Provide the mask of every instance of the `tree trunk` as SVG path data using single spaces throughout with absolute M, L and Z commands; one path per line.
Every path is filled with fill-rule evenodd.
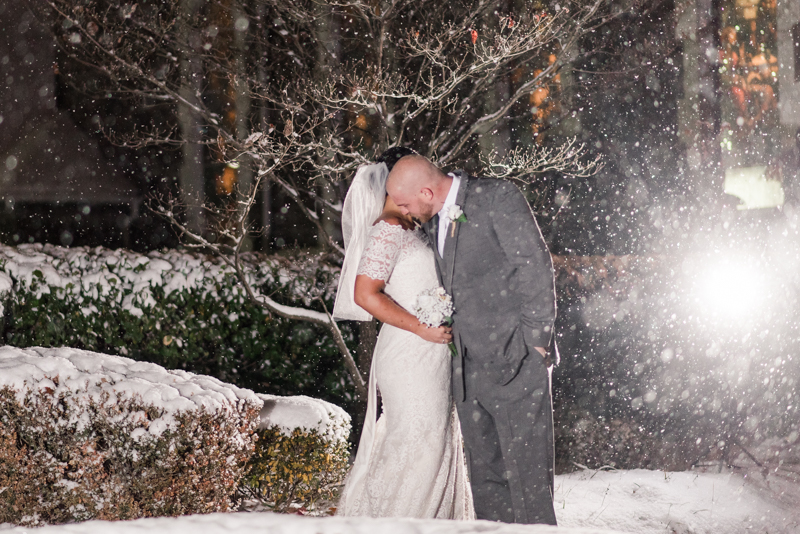
M 378 321 L 374 320 L 359 322 L 359 329 L 358 336 L 359 342 L 356 351 L 357 366 L 367 384 L 368 384 L 371 365 L 373 355 L 376 344 L 378 331 Z M 356 446 L 359 442 L 367 407 L 367 400 L 365 397 L 362 402 L 357 403 L 352 412 L 353 422 L 351 436 L 351 440 Z
M 376 345 L 378 331 L 377 323 L 374 319 L 369 321 L 359 322 L 359 342 L 357 348 L 357 363 L 360 371 L 364 377 L 368 377 L 370 371 L 373 353 Z
M 251 108 L 251 101 L 247 79 L 247 66 L 249 53 L 248 40 L 249 21 L 244 12 L 238 8 L 233 12 L 234 36 L 234 44 L 237 56 L 235 62 L 236 70 L 235 85 L 236 135 L 238 140 L 243 142 L 249 135 L 251 130 L 249 121 Z M 252 160 L 244 153 L 240 158 L 240 165 L 237 171 L 237 186 L 241 195 L 249 195 L 253 186 L 253 173 Z M 242 251 L 248 251 L 253 250 L 253 241 L 249 231 L 252 226 L 252 217 L 248 217 L 245 227 L 249 230 L 242 237 Z
M 697 94 L 698 118 L 701 123 L 713 125 L 701 136 L 700 149 L 702 171 L 698 174 L 695 185 L 700 196 L 705 197 L 705 205 L 714 210 L 718 209 L 716 203 L 720 201 L 724 174 L 722 167 L 722 155 L 718 138 L 721 126 L 720 93 L 720 79 L 718 51 L 721 47 L 720 40 L 720 29 L 719 3 L 715 0 L 697 0 L 696 6 L 697 18 L 697 33 L 699 48 L 697 52 Z
M 267 253 L 270 249 L 272 216 L 272 184 L 268 177 L 264 177 L 261 186 L 259 226 L 261 230 L 260 243 L 260 250 Z M 256 56 L 257 70 L 257 83 L 262 87 L 266 87 L 268 82 L 267 65 L 267 53 L 263 41 L 265 35 L 264 22 L 267 18 L 267 8 L 265 3 L 259 2 L 257 8 L 258 16 L 256 20 L 257 26 L 255 30 L 257 38 L 258 48 Z M 260 132 L 269 132 L 269 126 L 271 122 L 271 111 L 267 106 L 267 102 L 262 102 L 259 109 Z
M 314 75 L 316 82 L 321 85 L 328 79 L 332 72 L 332 62 L 336 61 L 339 55 L 339 25 L 334 23 L 335 12 L 331 5 L 320 3 L 315 7 L 317 47 L 317 58 Z M 332 215 L 329 209 L 323 206 L 321 210 L 323 230 L 336 241 L 341 241 L 340 225 L 337 217 Z M 332 203 L 336 201 L 337 196 L 330 181 L 326 179 L 318 185 L 320 195 L 324 200 Z M 325 236 L 319 235 L 319 244 L 323 247 L 327 246 L 327 240 Z M 335 156 L 331 153 L 322 155 L 320 159 L 329 159 Z M 327 127 L 332 130 L 336 128 L 335 122 Z
M 202 207 L 205 198 L 204 157 L 203 145 L 199 143 L 202 138 L 202 122 L 199 116 L 183 103 L 178 103 L 178 121 L 184 143 L 182 147 L 182 160 L 179 175 L 179 187 L 182 200 L 186 207 L 185 215 L 187 228 L 194 233 L 203 234 L 205 225 Z M 199 56 L 191 52 L 180 59 L 181 83 L 181 96 L 189 102 L 198 102 L 203 75 L 202 65 Z M 200 43 L 200 38 L 191 28 L 189 21 L 203 4 L 198 0 L 181 0 L 181 36 L 192 51 L 196 50 Z
M 487 155 L 494 151 L 503 157 L 511 148 L 512 135 L 508 119 L 499 121 L 486 132 L 479 137 L 479 144 L 481 153 Z M 484 112 L 489 113 L 505 104 L 511 96 L 511 85 L 508 74 L 504 74 L 497 77 L 496 82 L 491 88 L 489 98 L 485 101 L 488 105 Z M 505 16 L 509 11 L 509 1 L 498 2 L 497 11 Z

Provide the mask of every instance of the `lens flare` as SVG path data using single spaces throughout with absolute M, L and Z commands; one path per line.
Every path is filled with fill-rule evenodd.
M 767 301 L 768 289 L 767 275 L 757 262 L 744 258 L 725 258 L 713 261 L 704 268 L 699 269 L 696 281 L 694 298 L 699 316 L 733 323 L 738 323 L 758 315 L 763 309 Z

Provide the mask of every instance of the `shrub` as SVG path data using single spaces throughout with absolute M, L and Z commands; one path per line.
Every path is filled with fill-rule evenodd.
M 249 389 L 280 394 L 309 394 L 347 405 L 354 399 L 352 386 L 337 349 L 325 328 L 265 314 L 264 310 L 248 301 L 232 270 L 213 257 L 174 251 L 143 254 L 99 248 L 65 248 L 39 244 L 14 247 L 0 246 L 0 290 L 7 288 L 3 317 L 5 343 L 16 346 L 74 347 L 153 362 L 168 368 L 179 368 L 210 375 Z M 337 271 L 314 257 L 286 259 L 248 254 L 247 259 L 252 287 L 284 304 L 308 306 L 322 311 L 321 301 L 331 310 Z M 343 332 L 348 341 L 352 336 L 345 323 Z
M 572 411 L 559 413 L 555 429 L 556 473 L 572 472 L 577 466 L 597 469 L 608 467 L 623 469 L 658 469 L 670 471 L 683 471 L 689 469 L 703 454 L 703 448 L 694 435 L 685 434 L 686 428 L 677 428 L 662 433 L 657 425 L 645 426 L 631 417 L 606 420 L 587 411 L 573 409 Z
M 180 371 L 167 371 L 153 364 L 72 349 L 20 349 L 0 347 L 0 522 L 30 526 L 96 519 L 121 519 L 234 510 L 232 496 L 254 447 L 257 414 L 263 403 L 251 392 L 224 384 L 217 380 Z
M 258 395 L 264 402 L 255 453 L 248 464 L 248 470 L 241 487 L 242 493 L 246 498 L 254 499 L 273 511 L 287 511 L 293 508 L 301 508 L 312 513 L 327 513 L 338 496 L 338 489 L 343 482 L 348 469 L 350 418 L 341 408 L 326 402 L 306 397 L 290 397 L 284 398 L 266 395 Z

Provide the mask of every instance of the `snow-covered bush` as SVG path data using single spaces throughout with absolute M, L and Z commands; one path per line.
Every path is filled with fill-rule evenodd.
M 253 451 L 258 415 L 263 403 L 253 392 L 222 383 L 214 378 L 178 371 L 168 371 L 154 364 L 79 350 L 1 347 L 0 352 L 0 522 L 31 526 L 93 519 L 117 519 L 225 511 L 234 508 L 232 496 Z
M 326 328 L 269 315 L 248 301 L 232 270 L 213 257 L 174 251 L 139 254 L 126 251 L 84 247 L 66 248 L 38 244 L 15 247 L 0 246 L 0 290 L 4 295 L 4 341 L 15 346 L 66 346 L 120 355 L 213 376 L 249 389 L 287 395 L 325 392 L 326 398 L 340 404 L 352 401 L 352 390 L 339 353 Z M 299 262 L 270 257 L 251 255 L 246 257 L 251 286 L 284 304 L 306 306 L 322 311 L 321 301 L 331 308 L 337 272 L 314 257 Z
M 325 505 L 334 501 L 348 469 L 349 450 L 348 439 L 351 427 L 351 417 L 339 407 L 324 401 L 303 396 L 289 397 L 280 397 L 269 395 L 258 395 L 264 403 L 261 413 L 256 450 L 248 466 L 248 472 L 241 487 L 243 494 L 248 498 L 255 499 L 273 510 L 286 511 L 301 507 L 313 513 L 326 513 Z

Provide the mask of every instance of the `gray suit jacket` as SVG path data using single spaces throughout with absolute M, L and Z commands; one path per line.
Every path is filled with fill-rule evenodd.
M 456 201 L 462 209 L 468 221 L 448 226 L 443 258 L 437 252 L 438 214 L 424 226 L 435 252 L 439 282 L 452 297 L 455 309 L 453 331 L 458 354 L 454 363 L 454 396 L 462 401 L 470 380 L 488 380 L 499 385 L 507 384 L 516 376 L 525 357 L 537 346 L 549 347 L 551 339 L 556 309 L 552 261 L 541 233 L 525 198 L 512 183 L 501 180 L 472 178 L 462 171 L 455 171 L 462 177 Z M 464 358 L 473 376 L 465 381 Z

